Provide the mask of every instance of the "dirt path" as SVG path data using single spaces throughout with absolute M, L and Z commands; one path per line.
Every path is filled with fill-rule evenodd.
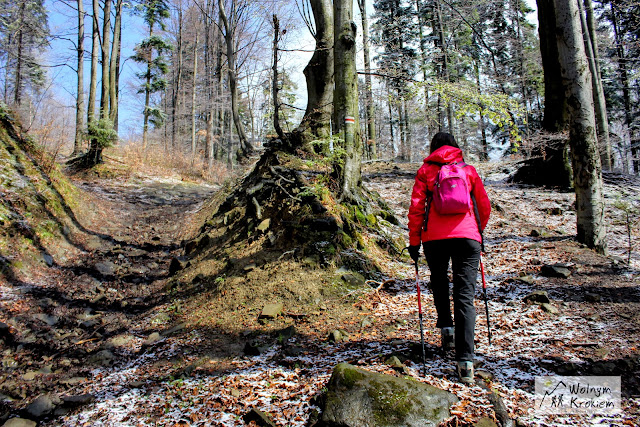
M 18 407 L 40 395 L 53 397 L 60 413 L 74 405 L 58 401 L 59 396 L 74 395 L 73 388 L 92 380 L 92 369 L 123 363 L 137 354 L 143 346 L 161 338 L 156 335 L 167 328 L 166 314 L 156 315 L 158 310 L 169 303 L 164 287 L 169 274 L 170 261 L 178 252 L 180 241 L 188 231 L 191 217 L 218 188 L 166 180 L 145 180 L 86 182 L 75 183 L 87 194 L 83 204 L 90 210 L 85 216 L 91 218 L 90 224 L 84 224 L 85 240 L 79 244 L 86 249 L 80 257 L 67 259 L 64 266 L 56 264 L 46 274 L 32 272 L 33 281 L 6 288 L 2 300 L 13 301 L 10 311 L 15 315 L 7 322 L 18 332 L 11 338 L 22 345 L 4 350 L 2 363 L 7 375 L 0 391 L 0 413 L 15 407 L 10 402 L 14 401 Z
M 169 263 L 189 226 L 189 218 L 215 189 L 153 181 L 128 185 L 82 184 L 99 199 L 88 245 L 92 248 L 80 265 L 49 279 L 43 291 L 28 290 L 29 304 L 48 316 L 31 321 L 33 345 L 10 357 L 18 363 L 10 379 L 14 383 L 12 391 L 30 399 L 42 393 L 88 397 L 77 410 L 72 403 L 56 402 L 59 415 L 43 425 L 123 425 L 243 426 L 242 416 L 253 407 L 270 413 L 278 426 L 304 426 L 317 408 L 315 399 L 337 363 L 347 361 L 378 372 L 396 373 L 386 362 L 394 354 L 404 362 L 403 374 L 453 392 L 462 400 L 455 407 L 449 425 L 468 425 L 482 417 L 495 417 L 485 390 L 462 385 L 456 381 L 451 356 L 439 352 L 433 305 L 428 288 L 428 269 L 422 265 L 428 376 L 424 377 L 414 344 L 419 341 L 414 282 L 406 260 L 388 260 L 385 273 L 390 282 L 377 293 L 363 290 L 346 294 L 343 302 L 308 316 L 276 319 L 263 335 L 246 337 L 260 343 L 260 348 L 248 346 L 245 355 L 241 351 L 244 342 L 212 342 L 212 333 L 192 325 L 185 327 L 179 300 L 164 299 L 163 287 Z M 478 293 L 477 355 L 481 370 L 493 378 L 492 389 L 502 396 L 510 416 L 524 426 L 562 425 L 588 425 L 590 418 L 544 416 L 533 414 L 533 378 L 540 375 L 622 375 L 625 411 L 617 417 L 599 419 L 608 425 L 639 425 L 640 419 L 640 274 L 635 263 L 629 267 L 612 258 L 601 257 L 573 242 L 574 219 L 572 194 L 504 185 L 502 171 L 482 171 L 495 209 L 487 234 L 488 255 L 486 261 L 494 344 L 487 344 L 485 311 Z M 367 167 L 364 184 L 382 194 L 404 222 L 416 165 L 377 164 Z M 625 253 L 619 218 L 610 203 L 610 245 L 616 255 Z M 523 300 L 532 291 L 546 291 L 552 312 Z M 564 264 L 569 277 L 549 277 L 543 273 L 543 265 Z M 345 342 L 328 342 L 326 333 L 338 327 L 349 334 Z M 616 186 L 608 188 L 608 201 L 615 200 Z M 256 316 L 251 319 L 257 332 L 263 327 Z M 272 333 L 279 325 L 293 329 Z M 234 344 L 234 353 L 221 347 Z

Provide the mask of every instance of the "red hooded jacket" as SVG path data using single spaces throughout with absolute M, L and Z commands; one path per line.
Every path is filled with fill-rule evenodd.
M 427 195 L 427 191 L 434 191 L 434 182 L 441 166 L 428 162 L 446 163 L 463 161 L 462 151 L 458 148 L 447 146 L 442 146 L 436 150 L 424 160 L 423 164 L 417 172 L 411 198 L 411 203 L 408 216 L 409 236 L 410 245 L 414 246 L 427 241 L 456 238 L 468 238 L 481 242 L 481 237 L 473 208 L 464 214 L 444 215 L 438 214 L 432 206 L 430 210 L 427 225 L 427 231 L 423 230 L 425 219 L 425 210 Z M 480 219 L 480 226 L 484 229 L 489 219 L 491 209 L 490 202 L 481 179 L 473 166 L 468 165 L 464 169 L 466 173 L 468 187 L 476 200 Z

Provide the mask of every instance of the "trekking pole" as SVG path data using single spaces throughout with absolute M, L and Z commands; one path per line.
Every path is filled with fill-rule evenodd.
M 484 295 L 485 307 L 487 323 L 488 335 L 488 342 L 491 346 L 491 335 L 490 322 L 488 302 L 486 286 L 485 272 L 482 257 L 482 253 L 480 256 L 480 265 L 482 281 L 483 291 Z
M 419 318 L 421 341 L 422 354 L 423 368 L 423 376 L 426 376 L 426 363 L 425 348 L 423 326 L 423 317 L 421 299 L 421 290 L 419 280 L 419 276 L 418 263 L 416 259 L 415 264 L 416 283 L 418 303 Z

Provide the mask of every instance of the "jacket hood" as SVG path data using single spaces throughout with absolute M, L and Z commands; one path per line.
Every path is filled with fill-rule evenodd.
M 455 147 L 449 146 L 442 146 L 429 155 L 428 157 L 424 159 L 425 163 L 429 162 L 446 163 L 455 162 L 459 162 L 463 161 L 463 157 L 461 149 Z

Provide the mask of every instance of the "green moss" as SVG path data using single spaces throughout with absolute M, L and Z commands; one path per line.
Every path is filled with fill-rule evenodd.
M 366 217 L 368 225 L 372 226 L 376 226 L 378 221 L 377 220 L 376 216 L 374 214 L 370 214 L 366 216 Z
M 392 388 L 373 380 L 370 384 L 372 386 L 367 393 L 372 400 L 374 418 L 377 425 L 389 425 L 398 424 L 398 422 L 402 422 L 413 409 L 413 404 L 409 398 L 408 390 L 400 387 Z
M 352 246 L 353 244 L 353 240 L 349 235 L 342 231 L 341 231 L 339 232 L 338 233 L 338 242 L 340 246 L 344 248 L 348 248 Z
M 56 237 L 56 235 L 59 231 L 59 225 L 55 222 L 50 220 L 46 220 L 39 224 L 36 228 L 36 232 L 41 239 L 51 239 Z
M 366 224 L 367 221 L 365 216 L 362 212 L 359 207 L 355 206 L 353 208 L 353 217 L 355 221 L 361 224 Z
M 346 366 L 341 369 L 341 374 L 343 379 L 343 383 L 347 388 L 351 388 L 359 381 L 363 380 L 365 377 L 365 375 L 357 370 L 347 366 Z

